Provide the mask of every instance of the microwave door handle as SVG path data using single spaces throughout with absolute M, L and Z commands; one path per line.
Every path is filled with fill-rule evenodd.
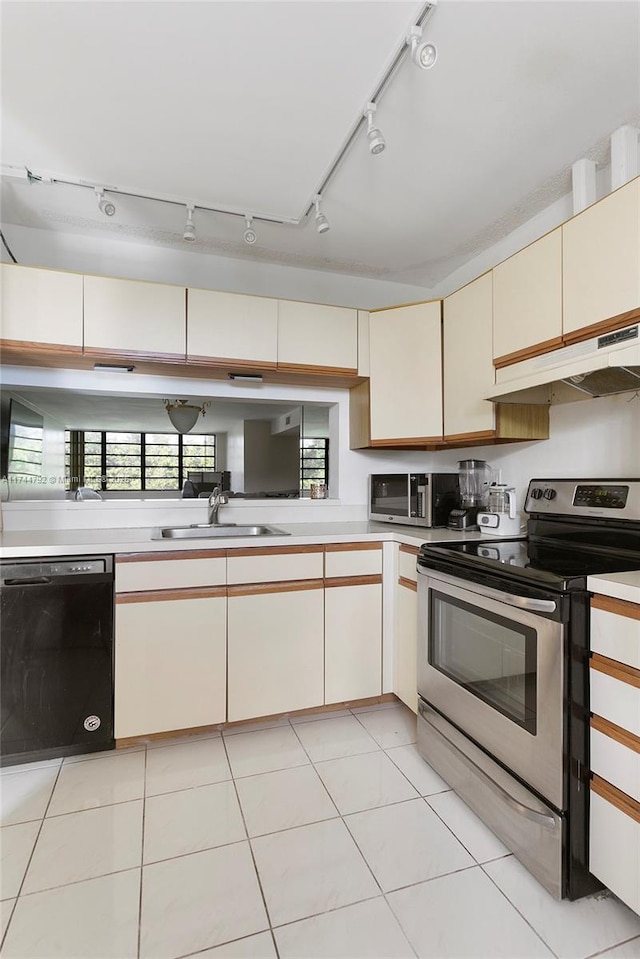
M 435 579 L 444 581 L 473 593 L 478 594 L 526 611 L 555 613 L 557 609 L 557 604 L 555 600 L 548 600 L 516 595 L 483 586 L 475 582 L 448 576 L 439 577 L 433 575 L 433 570 L 418 568 L 418 572 Z
M 520 815 L 549 829 L 555 829 L 556 821 L 554 817 L 533 809 L 515 798 L 497 782 L 483 769 L 457 747 L 445 734 L 439 727 L 436 732 L 447 742 L 448 747 L 457 754 L 464 764 L 473 768 L 473 772 L 504 802 Z M 419 706 L 419 713 L 428 720 L 421 702 Z

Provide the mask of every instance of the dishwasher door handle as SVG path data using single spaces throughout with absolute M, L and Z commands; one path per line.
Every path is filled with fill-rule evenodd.
M 53 580 L 49 577 L 31 577 L 33 578 L 15 579 L 7 579 L 1 584 L 4 586 L 11 587 L 37 585 L 50 585 Z

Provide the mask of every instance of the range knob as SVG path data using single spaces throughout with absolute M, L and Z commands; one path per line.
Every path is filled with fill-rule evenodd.
M 547 488 L 544 492 L 544 498 L 549 501 L 553 500 L 556 496 L 556 491 L 552 488 Z
M 540 488 L 533 488 L 531 491 L 531 497 L 536 500 L 540 499 L 541 498 L 543 494 L 543 490 Z

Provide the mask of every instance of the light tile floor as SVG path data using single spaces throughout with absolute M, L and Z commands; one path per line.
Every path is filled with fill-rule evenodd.
M 4 769 L 0 776 L 1 808 L 0 931 L 5 959 L 181 959 L 190 955 L 199 959 L 391 959 L 397 957 L 472 959 L 532 957 L 640 959 L 640 918 L 608 893 L 572 903 L 555 901 L 417 755 L 414 715 L 398 703 L 378 707 L 300 717 L 118 752 Z

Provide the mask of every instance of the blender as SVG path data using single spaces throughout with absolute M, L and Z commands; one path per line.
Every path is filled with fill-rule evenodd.
M 478 529 L 477 513 L 484 508 L 488 488 L 493 476 L 493 470 L 486 461 L 473 459 L 458 461 L 458 470 L 460 501 L 460 505 L 451 511 L 448 518 L 448 528 L 456 530 Z

